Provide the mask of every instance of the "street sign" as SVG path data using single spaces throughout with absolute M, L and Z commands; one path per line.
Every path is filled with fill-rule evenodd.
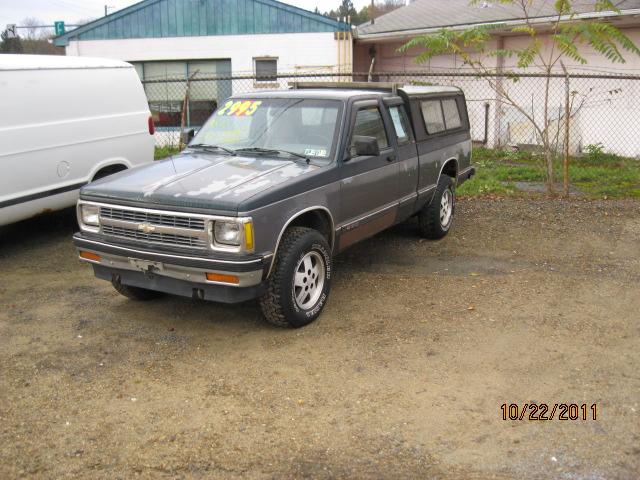
M 64 21 L 56 21 L 54 22 L 55 34 L 56 36 L 63 35 L 65 32 L 65 25 Z
M 17 31 L 16 24 L 7 24 L 6 29 L 6 34 L 7 38 L 16 38 L 17 36 Z

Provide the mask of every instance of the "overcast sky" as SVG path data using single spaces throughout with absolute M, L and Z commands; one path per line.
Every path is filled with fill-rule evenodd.
M 117 8 L 108 10 L 111 12 L 139 2 L 135 0 L 0 0 L 0 30 L 4 30 L 6 24 L 14 23 L 20 25 L 22 20 L 26 17 L 34 17 L 42 21 L 46 24 L 52 24 L 57 20 L 62 20 L 69 24 L 74 24 L 78 19 L 96 18 L 104 15 L 104 3 Z M 286 3 L 312 11 L 316 6 L 322 11 L 329 10 L 336 7 L 340 4 L 340 0 L 285 0 Z M 352 0 L 357 10 L 371 2 L 368 0 Z

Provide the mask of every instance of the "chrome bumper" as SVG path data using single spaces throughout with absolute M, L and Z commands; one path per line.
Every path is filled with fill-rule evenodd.
M 237 261 L 188 256 L 155 252 L 109 244 L 98 240 L 88 239 L 76 234 L 73 239 L 79 254 L 84 251 L 97 255 L 100 259 L 90 259 L 79 256 L 80 260 L 95 265 L 111 269 L 145 273 L 198 284 L 209 285 L 221 285 L 239 288 L 258 286 L 263 280 L 266 271 L 265 266 L 270 264 L 271 256 L 257 258 L 249 260 Z M 238 279 L 237 283 L 207 280 L 207 273 L 231 276 Z

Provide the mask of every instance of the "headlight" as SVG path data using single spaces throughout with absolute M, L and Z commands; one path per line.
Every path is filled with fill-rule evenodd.
M 234 222 L 220 221 L 216 221 L 214 225 L 214 236 L 215 242 L 223 245 L 240 246 L 241 244 L 241 235 L 242 231 L 239 224 Z
M 97 232 L 99 229 L 100 224 L 99 217 L 99 206 L 88 204 L 79 203 L 78 208 L 78 216 L 79 224 L 81 229 L 86 231 Z
M 97 206 L 83 204 L 85 205 L 81 205 L 82 215 L 82 222 L 86 225 L 95 226 L 99 226 L 99 207 Z
M 246 253 L 253 252 L 254 248 L 254 241 L 253 224 L 251 218 L 242 218 L 230 219 L 219 219 L 215 220 L 211 228 L 213 249 Z

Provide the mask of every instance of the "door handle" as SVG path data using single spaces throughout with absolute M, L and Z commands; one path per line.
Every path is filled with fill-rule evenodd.
M 392 162 L 396 160 L 396 156 L 395 155 L 391 155 L 387 156 L 387 162 Z

